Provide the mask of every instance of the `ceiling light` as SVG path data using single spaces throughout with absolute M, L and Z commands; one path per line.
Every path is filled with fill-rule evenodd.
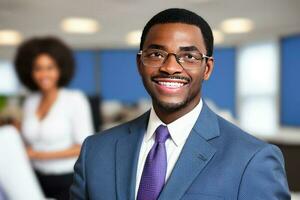
M 253 29 L 254 25 L 253 21 L 249 20 L 251 19 L 241 18 L 231 18 L 233 19 L 228 19 L 222 22 L 221 26 L 222 30 L 226 33 L 244 33 L 249 32 Z
M 17 45 L 21 42 L 22 38 L 21 34 L 19 32 L 12 30 L 0 30 L 0 45 Z
M 126 39 L 127 44 L 131 46 L 138 46 L 140 44 L 141 34 L 142 36 L 142 31 L 140 30 L 134 30 L 136 31 L 132 31 L 127 34 Z
M 214 29 L 213 32 L 214 40 L 214 44 L 220 44 L 224 42 L 224 35 L 221 31 Z
M 93 19 L 87 18 L 67 18 L 62 21 L 61 26 L 62 30 L 68 33 L 76 33 L 87 34 L 91 34 L 97 32 L 100 28 L 100 27 L 97 21 Z

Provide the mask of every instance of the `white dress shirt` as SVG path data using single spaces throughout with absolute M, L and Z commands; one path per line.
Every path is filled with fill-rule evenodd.
M 191 111 L 180 118 L 169 124 L 165 124 L 159 119 L 152 106 L 150 113 L 147 130 L 144 136 L 141 146 L 139 156 L 137 169 L 136 180 L 135 196 L 136 198 L 144 166 L 147 156 L 153 145 L 155 141 L 155 131 L 159 125 L 167 125 L 170 135 L 165 144 L 166 148 L 167 158 L 167 168 L 166 177 L 165 181 L 167 181 L 178 159 L 184 145 L 202 109 L 203 102 L 201 98 L 200 101 L 196 107 Z
M 57 98 L 53 104 L 45 117 L 41 120 L 37 117 L 36 112 L 41 100 L 41 93 L 34 93 L 27 98 L 24 105 L 24 116 L 22 126 L 22 134 L 25 140 L 33 150 L 49 152 L 54 151 L 61 151 L 69 148 L 76 144 L 81 144 L 85 138 L 93 132 L 90 106 L 86 98 L 82 92 L 73 90 L 64 89 L 60 89 Z M 34 168 L 44 174 L 64 174 L 73 172 L 73 167 L 76 161 L 77 157 L 70 157 L 70 158 L 43 160 L 32 160 Z

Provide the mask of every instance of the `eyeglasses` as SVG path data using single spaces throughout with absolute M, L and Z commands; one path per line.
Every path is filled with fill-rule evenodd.
M 213 58 L 196 51 L 181 51 L 178 53 L 169 53 L 163 50 L 157 49 L 149 49 L 145 50 L 140 50 L 137 54 L 141 56 L 141 60 L 144 65 L 148 67 L 161 67 L 166 61 L 170 55 L 174 55 L 178 64 L 182 66 L 183 68 L 187 69 L 191 69 L 199 67 L 204 59 L 211 59 Z

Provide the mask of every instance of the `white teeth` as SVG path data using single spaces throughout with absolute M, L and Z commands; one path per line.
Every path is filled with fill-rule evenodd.
M 169 88 L 178 88 L 183 86 L 184 84 L 183 83 L 173 82 L 158 82 L 159 84 Z

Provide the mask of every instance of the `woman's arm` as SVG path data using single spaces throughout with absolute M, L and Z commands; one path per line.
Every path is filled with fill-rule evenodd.
M 56 159 L 73 157 L 78 156 L 80 152 L 81 146 L 76 144 L 69 148 L 61 151 L 52 151 L 46 152 L 36 151 L 29 147 L 27 149 L 27 153 L 30 159 L 43 160 L 47 160 Z

